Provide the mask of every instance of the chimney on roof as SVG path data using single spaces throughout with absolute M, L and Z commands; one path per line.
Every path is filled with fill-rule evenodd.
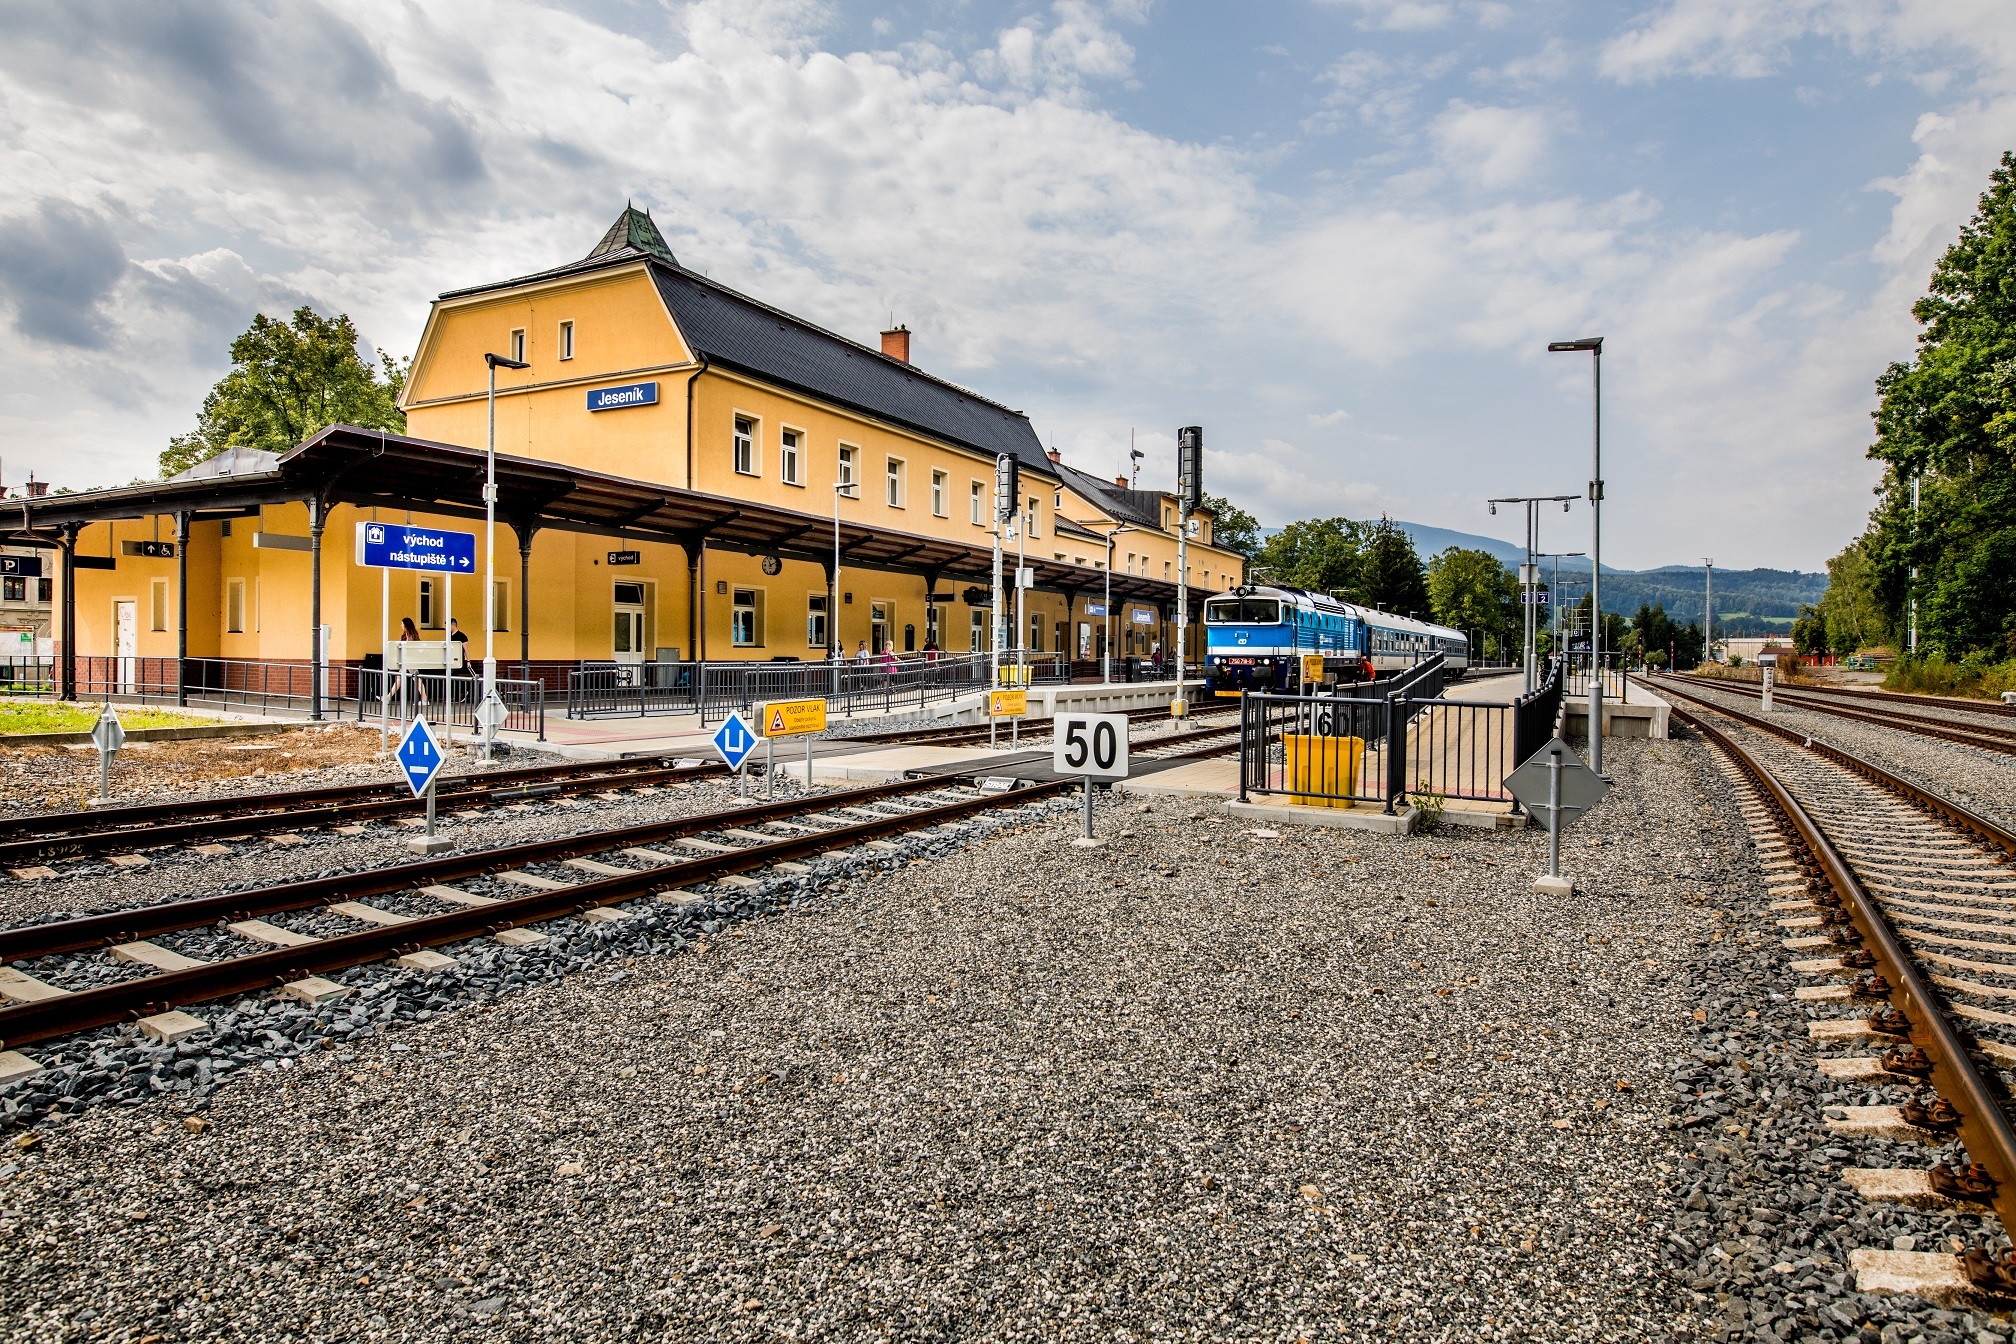
M 1131 488 L 1129 478 L 1123 475 L 1115 477 L 1115 485 L 1121 488 Z
M 1053 445 L 1046 450 L 1046 455 L 1049 461 L 1054 464 L 1061 463 L 1061 454 Z
M 907 364 L 911 362 L 910 332 L 906 325 L 899 325 L 881 332 L 881 351 L 887 356 Z
M 27 493 L 29 498 L 39 498 L 44 497 L 48 494 L 49 483 L 45 481 L 36 481 L 31 471 L 27 484 Z

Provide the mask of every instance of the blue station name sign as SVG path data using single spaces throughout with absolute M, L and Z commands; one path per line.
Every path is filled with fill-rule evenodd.
M 475 572 L 476 536 L 472 533 L 422 527 L 406 524 L 359 522 L 357 526 L 357 562 L 360 566 L 428 572 L 469 574 Z
M 587 409 L 593 412 L 656 404 L 658 400 L 658 382 L 652 381 L 621 386 L 593 389 L 587 392 Z

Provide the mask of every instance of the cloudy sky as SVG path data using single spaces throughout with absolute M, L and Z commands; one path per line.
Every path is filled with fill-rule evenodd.
M 1273 524 L 1324 513 L 1398 518 L 1516 538 L 1517 523 L 1485 515 L 1486 495 L 1579 492 L 1588 476 L 1589 359 L 1543 352 L 1549 338 L 1605 335 L 1606 562 L 1815 568 L 1859 529 L 1875 474 L 1865 459 L 1873 377 L 1913 347 L 1908 307 L 2016 134 L 2016 7 L 2003 0 L 1390 0 L 731 3 L 227 0 L 0 0 L 0 103 L 8 190 L 0 208 L 0 472 L 86 487 L 148 475 L 167 436 L 185 428 L 253 311 L 347 310 L 373 345 L 410 354 L 432 294 L 581 256 L 628 198 L 650 207 L 684 263 L 869 342 L 891 315 L 913 327 L 920 364 L 1020 408 L 1077 466 L 1116 470 L 1136 433 L 1153 476 L 1172 475 L 1175 427 L 1206 425 L 1209 483 Z M 1542 537 L 1581 550 L 1588 520 L 1580 505 Z

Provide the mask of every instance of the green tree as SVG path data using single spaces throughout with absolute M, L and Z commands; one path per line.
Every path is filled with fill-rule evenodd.
M 1212 540 L 1214 545 L 1250 558 L 1254 555 L 1260 544 L 1259 533 L 1260 525 L 1253 515 L 1233 504 L 1226 498 L 1205 493 L 1202 497 L 1202 508 L 1212 516 Z
M 1360 571 L 1368 527 L 1343 517 L 1292 522 L 1262 545 L 1254 559 L 1254 568 L 1264 571 L 1267 582 L 1355 598 L 1360 588 Z
M 1825 628 L 1827 647 L 1838 653 L 1851 653 L 1885 644 L 1890 638 L 1890 628 L 1881 596 L 1877 589 L 1876 567 L 1869 554 L 1868 537 L 1856 541 L 1828 561 L 1829 585 L 1816 607 Z
M 347 314 L 326 319 L 304 305 L 287 322 L 256 314 L 249 328 L 231 344 L 232 368 L 205 397 L 193 432 L 175 436 L 160 457 L 161 474 L 168 477 L 229 448 L 244 446 L 282 454 L 333 423 L 404 433 L 406 419 L 398 407 L 409 366 L 378 350 L 375 370 L 359 352 L 359 335 Z
M 1521 623 L 1517 576 L 1488 551 L 1449 546 L 1427 562 L 1427 588 L 1434 621 L 1488 640 L 1488 646 L 1475 650 L 1480 656 L 1495 650 L 1497 640 L 1506 639 Z
M 1632 631 L 1636 636 L 1644 656 L 1649 657 L 1656 653 L 1670 657 L 1673 653 L 1677 628 L 1665 611 L 1662 602 L 1654 604 L 1642 604 L 1632 622 Z
M 1384 517 L 1373 529 L 1364 547 L 1359 584 L 1360 600 L 1383 611 L 1427 620 L 1431 613 L 1426 569 L 1407 534 Z
M 1830 650 L 1827 634 L 1827 624 L 1818 607 L 1811 604 L 1802 604 L 1792 630 L 1792 640 L 1795 651 L 1806 656 L 1825 656 Z
M 1892 365 L 1878 380 L 1877 437 L 1868 454 L 1887 468 L 1863 545 L 1886 628 L 1901 629 L 1910 594 L 1919 596 L 1919 646 L 1955 657 L 1977 652 L 1999 657 L 2016 654 L 2016 154 L 2004 153 L 1972 218 L 1936 266 L 1926 294 L 1912 312 L 1922 327 L 1914 360 Z M 1921 483 L 1922 504 L 1912 509 L 1912 480 Z

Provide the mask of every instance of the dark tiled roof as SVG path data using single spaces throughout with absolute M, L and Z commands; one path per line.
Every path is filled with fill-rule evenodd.
M 1025 415 L 734 290 L 679 265 L 648 215 L 628 206 L 587 258 L 525 277 L 443 293 L 441 299 L 452 299 L 644 261 L 690 346 L 710 361 L 990 455 L 1017 455 L 1024 470 L 1051 479 L 1057 475 Z
M 1132 489 L 1058 463 L 1053 463 L 1050 468 L 1059 474 L 1065 485 L 1101 508 L 1117 521 L 1156 530 L 1163 530 L 1159 492 Z
M 655 265 L 651 269 L 660 292 L 691 346 L 713 361 L 983 452 L 1018 456 L 1024 469 L 1052 478 L 1055 474 L 1028 419 L 1018 412 L 736 292 L 685 269 Z

